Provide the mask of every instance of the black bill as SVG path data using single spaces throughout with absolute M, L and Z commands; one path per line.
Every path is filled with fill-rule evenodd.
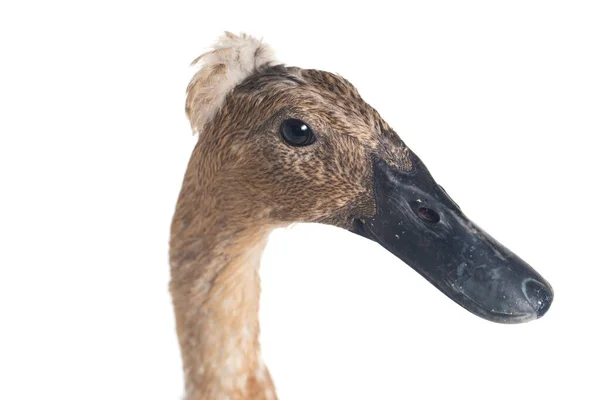
M 458 304 L 475 314 L 490 321 L 506 323 L 518 323 L 540 318 L 549 308 L 553 298 L 552 288 L 532 267 L 498 242 L 468 219 L 444 190 L 434 180 L 423 163 L 412 153 L 413 168 L 407 172 L 394 167 L 379 159 L 374 160 L 373 182 L 377 211 L 374 217 L 357 220 L 352 231 L 377 242 L 405 262 Z

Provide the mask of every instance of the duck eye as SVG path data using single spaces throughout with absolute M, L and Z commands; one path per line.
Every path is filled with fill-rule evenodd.
M 438 213 L 435 211 L 431 209 L 425 207 L 421 207 L 417 209 L 417 214 L 423 221 L 431 223 L 436 223 L 440 221 L 440 217 Z
M 304 122 L 298 119 L 288 119 L 283 121 L 281 125 L 280 130 L 281 135 L 285 141 L 289 144 L 293 146 L 305 146 L 314 143 L 316 139 L 310 127 Z

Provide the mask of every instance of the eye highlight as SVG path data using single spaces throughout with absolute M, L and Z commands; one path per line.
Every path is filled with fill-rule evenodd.
M 285 119 L 280 126 L 280 133 L 285 142 L 295 147 L 306 146 L 315 142 L 316 140 L 311 128 L 304 122 L 298 119 Z

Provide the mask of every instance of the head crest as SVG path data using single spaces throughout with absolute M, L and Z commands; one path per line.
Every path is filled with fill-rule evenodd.
M 228 93 L 236 86 L 262 66 L 274 64 L 275 60 L 273 51 L 268 45 L 257 39 L 245 34 L 235 35 L 229 32 L 225 32 L 214 45 L 212 50 L 203 54 L 194 60 L 192 65 L 200 63 L 200 68 L 189 84 L 187 89 L 186 112 L 194 132 L 201 132 L 205 124 L 212 119 L 223 104 Z

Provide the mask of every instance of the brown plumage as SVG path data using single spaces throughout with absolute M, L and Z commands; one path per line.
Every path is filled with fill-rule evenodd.
M 322 71 L 283 66 L 276 63 L 268 46 L 248 36 L 227 34 L 200 61 L 207 60 L 188 86 L 187 115 L 199 137 L 190 159 L 173 219 L 170 244 L 171 288 L 184 367 L 187 400 L 214 399 L 276 399 L 275 390 L 269 374 L 260 357 L 258 311 L 260 287 L 258 273 L 260 257 L 270 231 L 294 222 L 317 222 L 348 228 L 354 219 L 374 215 L 375 205 L 371 185 L 373 154 L 404 170 L 412 167 L 406 146 L 373 108 L 363 101 L 355 88 L 341 76 Z M 286 118 L 302 119 L 311 127 L 318 139 L 313 145 L 293 148 L 280 138 L 280 124 Z

